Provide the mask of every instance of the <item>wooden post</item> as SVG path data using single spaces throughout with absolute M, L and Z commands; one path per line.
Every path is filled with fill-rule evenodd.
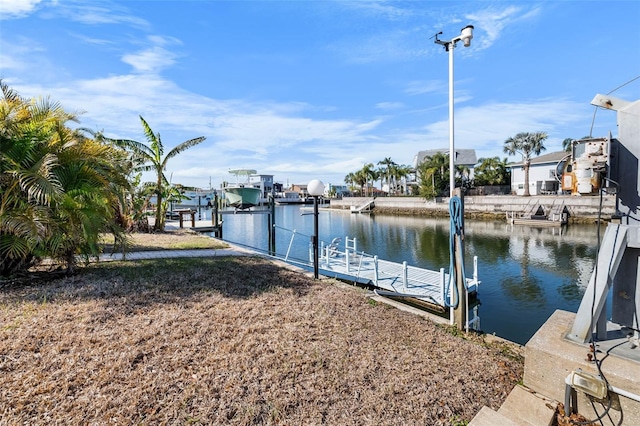
M 222 222 L 219 216 L 219 201 L 218 197 L 217 192 L 215 192 L 213 201 L 212 210 L 212 224 L 215 230 L 213 235 L 218 238 L 222 238 Z
M 458 304 L 454 311 L 454 321 L 459 330 L 465 330 L 467 327 L 468 316 L 467 293 L 465 279 L 462 274 L 464 262 L 464 207 L 463 196 L 460 188 L 456 188 L 454 194 L 460 198 L 462 206 L 461 212 L 462 216 L 462 239 L 455 237 L 454 254 L 454 264 L 456 275 L 456 282 L 459 298 Z

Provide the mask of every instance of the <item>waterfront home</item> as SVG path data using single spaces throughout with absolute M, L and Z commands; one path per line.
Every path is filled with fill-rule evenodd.
M 530 159 L 529 174 L 529 191 L 530 195 L 538 195 L 557 194 L 559 189 L 559 185 L 562 172 L 563 161 L 568 158 L 569 153 L 564 151 L 558 151 L 532 158 Z M 511 173 L 511 193 L 517 195 L 524 195 L 524 182 L 525 178 L 523 161 L 518 163 L 510 163 Z

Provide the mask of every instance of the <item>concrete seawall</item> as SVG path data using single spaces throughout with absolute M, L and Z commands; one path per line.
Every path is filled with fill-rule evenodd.
M 547 207 L 562 205 L 568 207 L 571 221 L 591 221 L 597 219 L 600 206 L 600 197 L 556 196 L 536 196 L 526 197 L 507 195 L 495 195 L 491 196 L 468 196 L 464 198 L 465 215 L 471 217 L 506 218 L 507 213 L 521 213 L 535 205 L 543 205 Z M 449 214 L 449 198 L 440 198 L 433 200 L 426 200 L 420 197 L 379 197 L 375 199 L 373 213 L 409 214 L 437 216 L 444 216 Z M 351 206 L 359 206 L 370 200 L 370 197 L 347 197 L 340 200 L 331 200 L 331 208 L 350 210 Z M 604 220 L 609 220 L 615 211 L 615 196 L 608 195 L 603 197 L 601 215 Z

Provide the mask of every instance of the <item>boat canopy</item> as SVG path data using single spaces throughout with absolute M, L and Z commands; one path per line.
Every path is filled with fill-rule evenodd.
M 233 174 L 237 176 L 241 175 L 244 176 L 248 176 L 257 174 L 257 171 L 252 169 L 235 169 L 233 170 L 229 170 L 229 173 Z

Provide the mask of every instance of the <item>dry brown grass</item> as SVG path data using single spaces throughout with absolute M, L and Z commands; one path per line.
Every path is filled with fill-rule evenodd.
M 36 286 L 11 287 L 0 290 L 0 424 L 272 424 L 435 425 L 466 424 L 484 404 L 496 410 L 522 375 L 522 361 L 503 350 L 456 337 L 430 321 L 366 299 L 364 291 L 327 280 L 319 282 L 259 258 L 220 258 L 216 259 L 176 259 L 140 262 L 117 262 L 89 266 L 78 275 Z
M 128 234 L 128 238 L 130 245 L 128 252 L 137 251 L 175 250 L 186 249 L 219 249 L 228 247 L 228 245 L 222 241 L 188 230 L 180 229 L 182 230 L 173 230 L 162 233 L 134 233 Z M 106 234 L 102 237 L 103 241 L 103 252 L 111 252 L 113 249 L 113 235 Z

